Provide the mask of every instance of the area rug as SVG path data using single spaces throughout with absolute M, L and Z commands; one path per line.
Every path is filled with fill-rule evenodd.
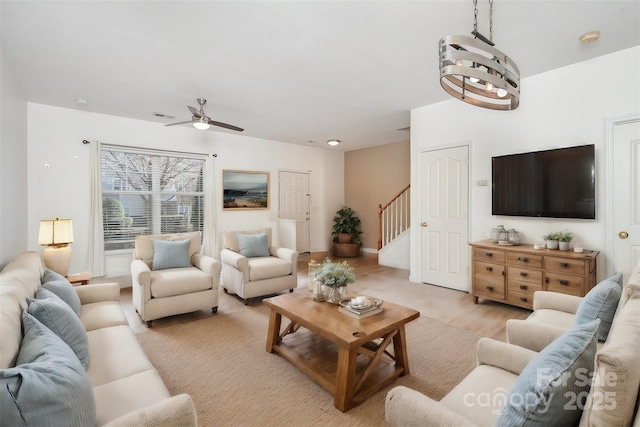
M 403 385 L 419 391 L 436 400 L 441 399 L 475 367 L 476 344 L 480 337 L 468 331 L 445 324 L 422 314 L 418 319 L 408 324 L 406 328 L 410 375 L 398 378 L 391 384 L 346 413 L 342 413 L 333 406 L 333 396 L 280 356 L 266 352 L 265 347 L 269 310 L 259 302 L 247 307 L 230 296 L 224 295 L 225 302 L 217 314 L 206 316 L 179 316 L 154 322 L 153 327 L 136 336 L 172 394 L 187 393 L 193 397 L 200 426 L 228 426 L 232 427 L 259 426 L 384 426 L 384 403 L 387 392 L 396 385 Z

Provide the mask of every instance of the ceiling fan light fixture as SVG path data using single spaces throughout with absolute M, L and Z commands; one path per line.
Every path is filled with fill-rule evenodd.
M 493 33 L 492 24 L 492 14 L 493 0 L 489 0 L 490 30 L 490 35 L 488 39 L 477 31 L 477 0 L 474 0 L 474 30 L 472 34 L 474 38 L 456 35 L 449 35 L 442 38 L 439 44 L 439 60 L 440 82 L 443 89 L 452 96 L 462 101 L 472 105 L 495 110 L 514 110 L 519 106 L 520 90 L 520 72 L 514 61 L 504 53 L 494 47 L 492 40 Z
M 200 119 L 196 120 L 195 119 L 192 123 L 195 128 L 199 130 L 205 130 L 209 129 L 210 125 L 205 117 L 201 117 Z

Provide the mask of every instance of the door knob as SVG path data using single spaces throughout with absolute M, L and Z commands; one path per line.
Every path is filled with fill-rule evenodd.
M 622 231 L 618 233 L 619 238 L 623 239 L 627 239 L 629 235 L 626 231 Z
M 427 227 L 428 226 L 427 222 L 422 222 L 421 225 L 423 227 Z

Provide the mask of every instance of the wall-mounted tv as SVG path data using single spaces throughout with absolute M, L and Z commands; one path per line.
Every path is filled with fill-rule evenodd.
M 595 219 L 595 149 L 593 144 L 573 147 L 492 157 L 492 215 L 586 219 Z

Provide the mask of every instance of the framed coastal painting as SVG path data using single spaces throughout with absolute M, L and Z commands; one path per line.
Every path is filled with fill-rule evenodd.
M 223 210 L 242 210 L 269 209 L 269 184 L 270 176 L 269 172 L 259 171 L 223 170 Z

